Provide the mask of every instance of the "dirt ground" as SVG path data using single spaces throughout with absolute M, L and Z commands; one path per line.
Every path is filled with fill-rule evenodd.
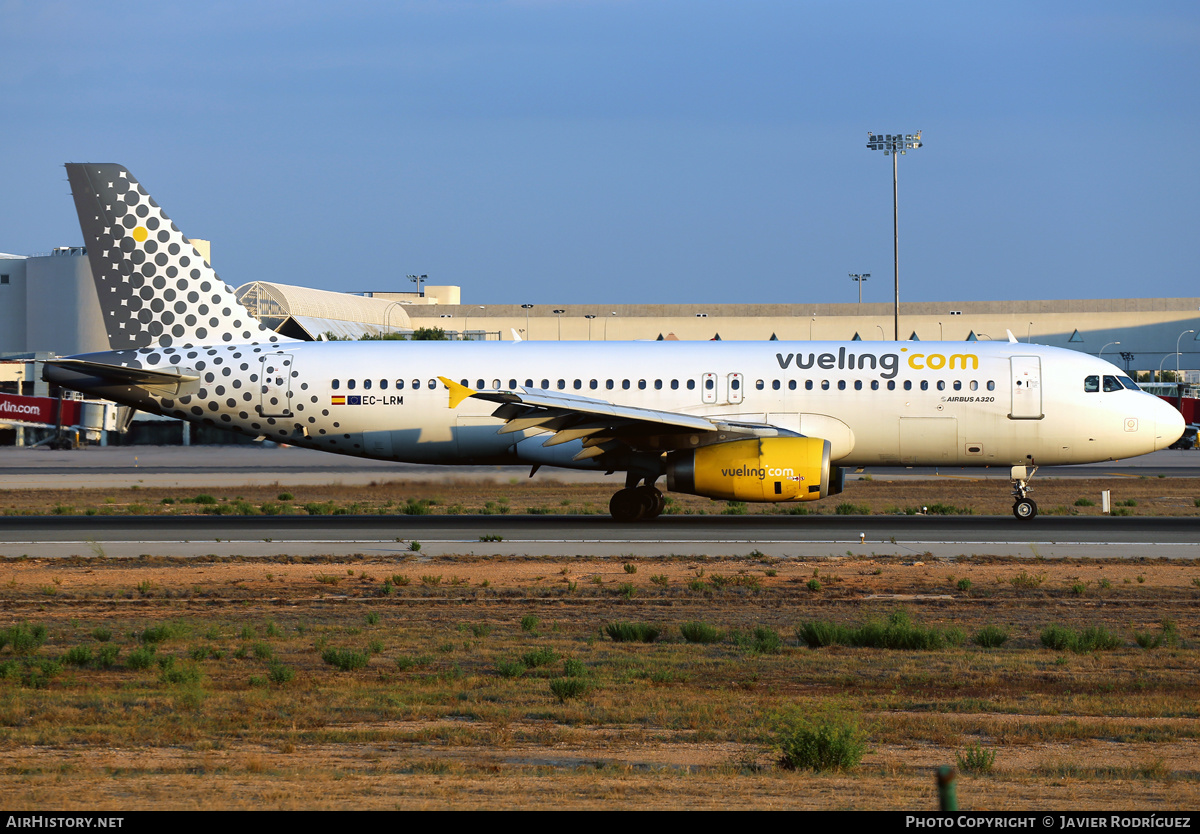
M 264 808 L 815 808 L 934 809 L 934 770 L 976 743 L 996 754 L 992 772 L 959 777 L 963 809 L 1189 809 L 1200 805 L 1200 711 L 1197 707 L 1200 567 L 1184 561 L 1015 561 L 981 558 L 936 561 L 848 558 L 813 561 L 741 559 L 492 559 L 411 555 L 403 559 L 10 559 L 0 563 L 0 628 L 45 625 L 47 640 L 30 655 L 0 648 L 1 804 L 9 809 Z M 902 609 L 925 627 L 973 632 L 997 624 L 1012 636 L 999 650 L 972 646 L 924 651 L 804 646 L 796 627 L 813 619 L 852 625 Z M 783 715 L 848 717 L 867 735 L 861 765 L 845 774 L 779 768 L 771 738 Z M 1078 653 L 1044 649 L 1038 635 L 1050 622 L 1074 629 L 1104 627 L 1121 638 L 1113 650 Z M 547 688 L 565 658 L 585 666 L 589 692 L 560 702 Z M 653 644 L 614 643 L 604 625 L 618 621 L 653 623 L 663 632 Z M 323 659 L 323 650 L 368 644 L 374 649 L 365 668 L 341 673 Z M 73 648 L 119 646 L 116 663 L 106 668 L 64 661 Z M 683 642 L 680 624 L 707 622 L 727 631 L 722 642 L 702 646 Z M 1169 620 L 1183 642 L 1153 650 L 1139 648 L 1134 637 L 1154 631 Z M 531 667 L 510 678 L 505 664 L 538 649 L 555 655 L 557 666 Z M 775 651 L 751 648 L 750 635 L 762 627 L 783 637 Z M 39 684 L 30 671 L 37 659 L 57 660 L 62 669 Z M 138 672 L 131 655 L 152 647 L 156 664 Z M 292 669 L 292 680 L 274 680 L 277 667 Z

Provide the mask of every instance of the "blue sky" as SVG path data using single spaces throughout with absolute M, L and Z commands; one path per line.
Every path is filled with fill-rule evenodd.
M 186 234 L 212 239 L 214 266 L 231 285 L 262 279 L 347 291 L 411 288 L 405 273 L 427 273 L 431 283 L 459 284 L 470 303 L 840 302 L 857 299 L 850 272 L 869 272 L 865 300 L 890 301 L 892 273 L 891 159 L 865 148 L 867 132 L 924 132 L 925 147 L 900 159 L 901 297 L 910 301 L 1200 296 L 1196 274 L 1200 159 L 1190 139 L 1200 134 L 1200 4 L 1180 2 L 961 3 L 550 0 L 515 2 L 97 2 L 0 0 L 3 204 L 0 210 L 0 251 L 29 253 L 81 242 L 62 162 L 120 162 L 131 169 Z

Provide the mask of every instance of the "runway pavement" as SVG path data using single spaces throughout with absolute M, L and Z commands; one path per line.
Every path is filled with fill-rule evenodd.
M 818 558 L 865 555 L 944 559 L 964 555 L 1019 556 L 1033 558 L 1200 558 L 1200 518 L 1151 518 L 1041 517 L 1029 523 L 1005 517 L 950 516 L 665 516 L 652 522 L 621 524 L 599 516 L 451 516 L 99 517 L 0 517 L 0 556 L 49 558 L 69 556 L 300 556 L 325 555 L 412 556 L 412 542 L 419 542 L 421 557 L 459 554 L 516 557 L 747 555 L 753 551 L 779 558 Z

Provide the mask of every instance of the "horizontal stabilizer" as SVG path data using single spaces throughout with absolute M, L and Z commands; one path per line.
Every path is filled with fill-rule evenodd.
M 69 378 L 90 377 L 114 385 L 128 385 L 144 387 L 174 387 L 183 383 L 197 381 L 200 376 L 167 371 L 119 366 L 76 359 L 62 359 L 45 362 L 44 378 L 52 382 L 69 385 Z

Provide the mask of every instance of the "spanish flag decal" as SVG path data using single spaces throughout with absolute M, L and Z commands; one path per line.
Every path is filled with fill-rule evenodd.
M 336 405 L 346 405 L 346 400 L 345 396 L 332 396 L 331 404 Z

